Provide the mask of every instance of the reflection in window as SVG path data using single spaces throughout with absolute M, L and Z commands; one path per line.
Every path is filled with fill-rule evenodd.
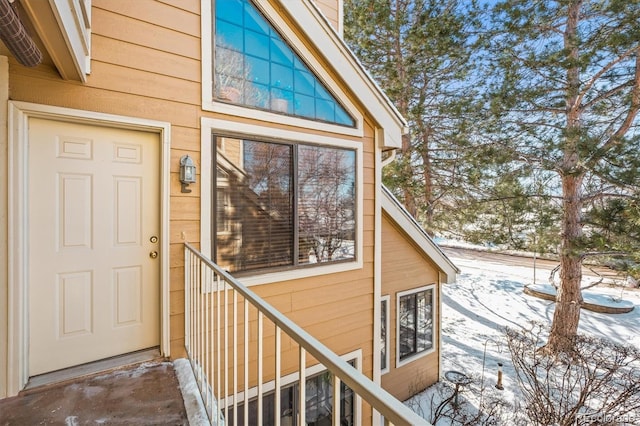
M 381 351 L 380 366 L 380 370 L 383 371 L 387 370 L 388 366 L 388 333 L 387 329 L 388 321 L 388 299 L 386 298 L 381 300 L 381 306 L 380 329 L 380 345 Z
M 409 294 L 400 296 L 399 301 L 399 355 L 401 361 L 412 356 L 433 348 L 433 289 L 428 289 Z
M 333 381 L 330 373 L 325 372 L 306 379 L 306 425 L 332 425 L 333 391 Z M 298 425 L 299 401 L 299 388 L 298 383 L 294 383 L 281 389 L 280 418 L 281 425 L 293 426 Z M 354 414 L 355 410 L 355 396 L 352 390 L 341 382 L 340 400 L 340 425 L 351 426 L 355 424 Z M 263 426 L 274 425 L 274 392 L 268 392 L 263 397 Z M 249 418 L 248 425 L 257 426 L 257 397 L 249 401 Z M 244 424 L 244 403 L 238 403 L 238 424 Z M 228 424 L 234 424 L 233 411 L 229 406 L 227 416 Z M 355 362 L 349 362 L 353 366 Z
M 355 216 L 355 152 L 345 149 L 274 143 L 218 137 L 216 143 L 216 216 L 215 260 L 218 264 L 234 272 L 351 260 L 355 260 Z
M 216 1 L 215 16 L 215 90 L 214 97 L 218 100 L 352 127 L 356 125 L 354 120 L 257 9 L 250 0 L 226 0 Z

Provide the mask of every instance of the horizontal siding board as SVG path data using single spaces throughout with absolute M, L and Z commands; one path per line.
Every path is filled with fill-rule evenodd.
M 171 196 L 170 217 L 179 218 L 182 220 L 200 220 L 200 199 L 195 197 Z
M 197 220 L 193 221 L 181 220 L 175 219 L 177 220 L 172 220 L 171 225 L 169 237 L 170 237 L 170 241 L 178 243 L 182 241 L 192 243 L 200 241 L 200 222 Z
M 126 93 L 84 86 L 53 79 L 46 79 L 23 74 L 13 74 L 10 80 L 11 99 L 48 105 L 54 105 L 83 110 L 97 111 L 119 115 L 163 121 L 171 120 L 175 124 L 187 127 L 198 127 L 198 106 L 175 102 L 165 101 L 160 101 Z
M 178 8 L 188 11 L 192 13 L 199 14 L 200 12 L 200 0 L 156 0 L 160 3 L 162 3 Z
M 201 133 L 199 128 L 183 127 L 184 126 L 173 125 L 171 131 L 171 148 L 186 151 L 199 152 L 201 147 L 200 138 Z
M 154 0 L 93 0 L 94 11 L 96 8 L 108 11 L 144 22 L 156 26 L 169 29 L 190 35 L 196 37 L 200 37 L 200 15 L 181 8 L 175 7 L 171 4 L 158 2 Z
M 97 61 L 92 61 L 92 74 L 87 81 L 88 86 L 97 88 L 155 99 L 162 101 L 176 102 L 184 104 L 199 104 L 200 96 L 200 84 L 196 82 L 178 79 L 173 77 L 157 74 L 153 74 L 139 70 Z
M 193 82 L 200 82 L 201 72 L 200 60 L 182 56 L 136 44 L 105 37 L 99 34 L 92 34 L 92 59 L 95 61 L 121 65 L 125 67 Z
M 95 7 L 92 10 L 92 32 L 107 37 L 152 48 L 156 50 L 162 51 L 199 60 L 201 56 L 200 38 L 180 32 L 157 26 L 151 23 L 144 22 Z

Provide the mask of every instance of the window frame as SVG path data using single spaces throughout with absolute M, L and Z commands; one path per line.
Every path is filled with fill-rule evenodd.
M 435 283 L 396 293 L 396 312 L 395 316 L 396 324 L 395 330 L 396 334 L 395 338 L 396 342 L 396 368 L 401 367 L 435 352 L 438 344 L 437 326 L 436 322 L 437 314 L 437 288 Z M 431 300 L 432 306 L 431 312 L 432 328 L 432 343 L 431 348 L 415 353 L 401 360 L 400 357 L 400 325 L 400 302 L 401 298 L 407 296 L 430 290 L 432 290 L 431 294 L 432 294 Z
M 358 372 L 362 372 L 362 348 L 342 355 L 339 357 L 348 362 L 354 362 L 354 367 Z M 354 424 L 360 425 L 362 417 L 362 397 L 352 389 L 354 401 Z M 327 371 L 327 367 L 319 363 L 305 368 L 305 377 L 309 378 L 318 375 Z M 280 384 L 281 389 L 298 381 L 300 376 L 298 371 L 281 377 Z M 271 380 L 262 384 L 262 391 L 263 395 L 270 393 L 275 391 L 275 381 Z M 234 401 L 234 396 L 228 396 L 230 397 L 221 399 L 220 404 L 221 407 L 229 407 L 233 405 Z M 258 397 L 258 389 L 255 385 L 254 387 L 249 388 L 247 399 L 251 400 Z M 244 402 L 245 396 L 245 392 L 243 391 L 236 394 L 239 403 Z
M 330 91 L 343 107 L 355 120 L 355 126 L 351 127 L 273 112 L 230 103 L 217 101 L 214 97 L 214 71 L 213 64 L 215 31 L 214 0 L 204 0 L 202 4 L 201 24 L 202 32 L 201 46 L 202 50 L 202 110 L 216 112 L 244 118 L 256 119 L 267 122 L 276 122 L 292 126 L 323 131 L 328 131 L 338 134 L 360 137 L 364 136 L 363 115 L 342 89 L 324 68 L 313 53 L 296 33 L 290 29 L 288 24 L 268 0 L 251 0 L 255 6 L 269 21 L 281 35 L 283 39 L 305 62 L 309 69 L 316 77 Z
M 346 261 L 301 266 L 269 271 L 265 270 L 243 273 L 243 283 L 248 286 L 264 284 L 359 269 L 363 267 L 363 187 L 363 143 L 341 138 L 263 126 L 258 124 L 242 123 L 232 121 L 201 117 L 201 158 L 200 191 L 201 213 L 200 239 L 201 251 L 208 256 L 213 256 L 213 236 L 215 232 L 213 215 L 217 213 L 212 208 L 214 204 L 212 197 L 215 196 L 213 175 L 216 171 L 213 145 L 215 136 L 249 139 L 268 142 L 278 142 L 307 144 L 332 148 L 352 149 L 356 154 L 356 200 L 355 259 Z
M 390 316 L 391 312 L 390 305 L 390 295 L 383 295 L 380 300 L 381 305 L 385 302 L 385 308 L 381 307 L 381 316 L 384 311 L 385 315 L 385 327 L 386 333 L 384 341 L 385 349 L 385 355 L 384 360 L 385 368 L 380 367 L 380 373 L 383 374 L 390 372 L 391 352 L 391 344 L 390 321 Z M 380 330 L 382 331 L 382 318 L 380 318 L 381 324 Z M 383 361 L 382 352 L 381 354 L 381 362 Z
M 240 153 L 247 152 L 247 142 L 255 144 L 273 145 L 288 151 L 290 164 L 286 178 L 290 186 L 290 203 L 292 226 L 291 232 L 286 234 L 290 241 L 290 247 L 291 263 L 256 267 L 231 271 L 238 277 L 299 268 L 313 268 L 329 264 L 353 262 L 357 256 L 356 252 L 357 239 L 355 223 L 358 219 L 358 212 L 356 208 L 356 200 L 357 196 L 354 192 L 349 199 L 353 201 L 353 228 L 348 229 L 355 236 L 353 258 L 335 260 L 331 259 L 314 263 L 310 262 L 302 262 L 300 258 L 303 230 L 303 212 L 306 205 L 300 187 L 302 166 L 303 150 L 307 149 L 316 150 L 329 150 L 345 152 L 352 161 L 353 169 L 350 169 L 349 178 L 355 184 L 357 172 L 357 153 L 354 149 L 342 147 L 313 144 L 300 142 L 294 143 L 283 141 L 274 142 L 260 138 L 238 138 L 237 141 L 241 144 Z M 230 192 L 241 191 L 241 188 L 231 186 L 228 178 L 220 178 L 218 168 L 220 164 L 228 164 L 229 160 L 222 156 L 222 162 L 217 154 L 214 159 L 216 171 L 213 187 L 215 192 L 214 204 L 211 210 L 216 212 L 212 232 L 212 244 L 213 260 L 217 262 L 217 251 L 218 247 L 215 241 L 218 237 L 231 234 L 229 219 L 225 218 L 224 224 L 227 229 L 219 231 L 220 189 L 225 197 L 229 197 Z M 219 146 L 218 140 L 225 141 L 230 139 L 227 135 L 213 134 L 214 144 L 216 153 L 222 148 L 220 154 L 225 155 L 224 148 Z M 247 225 L 240 220 L 243 228 Z M 241 253 L 246 253 L 244 248 Z

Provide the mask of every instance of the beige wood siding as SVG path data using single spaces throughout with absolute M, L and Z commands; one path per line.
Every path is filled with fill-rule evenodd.
M 340 15 L 342 13 L 340 9 L 342 6 L 342 0 L 314 0 L 314 1 L 318 7 L 336 31 L 340 31 L 339 25 Z
M 381 376 L 383 388 L 402 401 L 432 384 L 438 380 L 438 358 L 440 314 L 440 288 L 437 269 L 431 260 L 422 253 L 385 213 L 382 219 L 382 295 L 390 295 L 389 308 L 389 328 L 390 336 L 389 355 L 389 372 Z M 397 293 L 435 283 L 436 307 L 437 305 L 434 335 L 437 350 L 432 353 L 396 369 L 396 361 Z
M 124 0 L 93 0 L 92 71 L 85 84 L 62 80 L 54 68 L 45 64 L 31 70 L 21 66 L 13 59 L 9 59 L 9 74 L 10 98 L 14 100 L 156 120 L 171 123 L 170 210 L 170 320 L 171 354 L 173 358 L 184 357 L 184 290 L 183 241 L 189 241 L 198 247 L 200 235 L 200 183 L 189 186 L 194 192 L 181 194 L 178 176 L 180 156 L 188 154 L 194 159 L 200 173 L 200 121 L 202 117 L 225 118 L 201 109 L 200 0 L 183 0 L 178 2 L 143 0 L 132 2 Z M 373 311 L 375 160 L 374 127 L 365 122 L 364 138 L 348 138 L 363 143 L 363 185 L 364 207 L 361 218 L 364 226 L 363 243 L 363 268 L 353 271 L 254 287 L 255 291 L 339 354 L 362 349 L 364 374 L 372 377 Z M 227 117 L 231 120 L 245 122 L 249 120 Z M 297 357 L 287 354 L 288 361 Z M 284 366 L 285 372 L 294 367 Z

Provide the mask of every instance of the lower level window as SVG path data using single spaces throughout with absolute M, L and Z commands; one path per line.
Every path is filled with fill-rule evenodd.
M 398 349 L 400 362 L 420 354 L 428 351 L 434 347 L 434 287 L 432 286 L 400 293 L 398 297 Z
M 333 147 L 288 143 L 277 143 L 216 136 L 215 207 L 215 233 L 214 256 L 216 263 L 232 272 L 249 271 L 356 260 L 356 154 L 353 150 Z
M 307 379 L 306 384 L 306 410 L 305 414 L 306 420 L 306 425 L 318 426 L 332 424 L 332 409 L 333 381 L 330 372 L 325 372 Z M 294 383 L 281 389 L 281 399 L 279 413 L 281 425 L 294 426 L 299 424 L 298 384 Z M 346 426 L 352 426 L 356 423 L 354 419 L 355 407 L 355 397 L 353 391 L 343 383 L 341 383 L 340 400 L 340 424 Z M 275 416 L 274 397 L 274 392 L 268 392 L 263 397 L 263 405 L 262 409 L 263 421 L 262 425 L 266 426 L 273 425 Z M 257 426 L 257 397 L 249 401 L 249 418 L 248 425 Z M 237 424 L 245 424 L 244 417 L 244 403 L 239 403 L 237 408 L 238 418 Z M 234 424 L 233 407 L 228 407 L 227 424 Z

